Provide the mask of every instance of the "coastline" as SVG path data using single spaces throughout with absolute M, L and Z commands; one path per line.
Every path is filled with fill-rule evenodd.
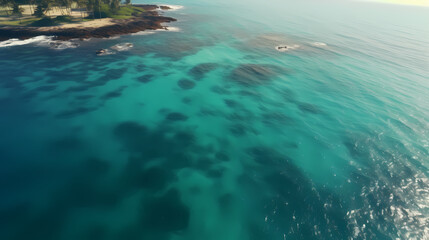
M 107 38 L 122 35 L 135 33 L 147 30 L 154 30 L 163 29 L 167 30 L 168 29 L 161 24 L 177 21 L 176 19 L 169 17 L 161 16 L 158 10 L 169 10 L 169 6 L 145 5 L 135 4 L 134 7 L 141 8 L 146 11 L 137 16 L 129 19 L 120 19 L 106 18 L 98 19 L 86 22 L 74 23 L 66 24 L 58 26 L 40 27 L 26 27 L 10 26 L 0 27 L 0 41 L 5 41 L 11 39 L 18 39 L 23 40 L 43 35 L 50 36 L 54 36 L 54 40 L 63 40 L 95 38 Z

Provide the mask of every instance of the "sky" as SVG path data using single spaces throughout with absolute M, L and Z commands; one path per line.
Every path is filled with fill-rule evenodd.
M 429 0 L 375 0 L 373 1 L 388 3 L 397 4 L 408 5 L 412 5 L 425 6 L 429 7 Z

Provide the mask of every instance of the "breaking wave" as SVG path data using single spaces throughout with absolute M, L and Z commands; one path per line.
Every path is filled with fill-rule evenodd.
M 182 30 L 178 27 L 173 27 L 167 26 L 169 27 L 165 27 L 165 29 L 150 30 L 146 30 L 135 33 L 130 34 L 132 35 L 148 35 L 153 34 L 159 32 L 179 32 Z
M 120 43 L 122 44 L 117 44 L 111 47 L 110 48 L 116 51 L 125 51 L 129 50 L 135 46 L 131 43 Z
M 79 44 L 73 41 L 61 41 L 53 40 L 53 36 L 49 36 L 41 35 L 43 36 L 38 36 L 31 38 L 22 40 L 20 39 L 11 39 L 4 41 L 0 42 L 0 48 L 5 47 L 10 47 L 26 45 L 30 44 L 34 44 L 38 46 L 48 47 L 52 49 L 54 49 L 61 50 L 71 48 L 75 48 L 79 46 Z
M 47 43 L 51 42 L 53 37 L 51 36 L 47 36 L 41 35 L 43 36 L 39 36 L 27 39 L 22 40 L 18 39 L 11 39 L 4 41 L 0 42 L 0 47 L 7 47 L 20 46 L 35 43 Z
M 319 47 L 325 47 L 329 46 L 325 43 L 321 42 L 315 42 L 311 43 L 312 46 Z

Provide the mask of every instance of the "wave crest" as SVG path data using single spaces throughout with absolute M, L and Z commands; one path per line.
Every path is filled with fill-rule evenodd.
M 129 50 L 135 46 L 131 43 L 119 43 L 121 44 L 117 44 L 111 47 L 110 48 L 116 51 L 125 51 Z
M 75 48 L 79 46 L 79 44 L 75 42 L 71 41 L 63 41 L 53 40 L 54 36 L 50 36 L 40 35 L 42 36 L 38 36 L 31 38 L 22 40 L 20 39 L 11 39 L 4 41 L 0 42 L 0 48 L 5 47 L 24 46 L 22 45 L 34 44 L 38 46 L 47 47 L 51 48 L 52 49 L 61 50 L 71 48 Z

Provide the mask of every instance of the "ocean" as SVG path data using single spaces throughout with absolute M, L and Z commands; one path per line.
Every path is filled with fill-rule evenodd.
M 429 8 L 343 0 L 313 1 L 171 0 L 168 4 L 184 6 L 163 14 L 179 19 L 169 25 L 170 31 L 151 31 L 108 39 L 62 42 L 52 45 L 49 37 L 0 43 L 0 240 L 97 240 L 136 239 L 181 240 L 404 239 L 429 240 L 429 27 Z M 101 48 L 110 49 L 109 54 L 98 56 L 94 53 Z

